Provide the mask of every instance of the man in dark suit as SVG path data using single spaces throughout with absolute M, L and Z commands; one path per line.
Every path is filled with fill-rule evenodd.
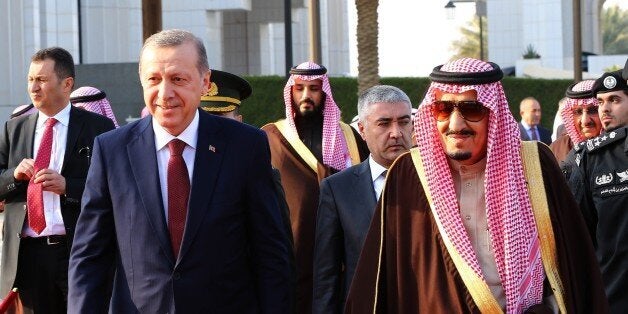
M 74 64 L 71 54 L 62 48 L 54 47 L 38 51 L 31 59 L 28 77 L 28 91 L 32 101 L 40 113 L 18 117 L 6 122 L 3 134 L 0 138 L 0 199 L 5 201 L 0 295 L 4 296 L 14 287 L 18 287 L 25 312 L 66 313 L 68 259 L 81 203 L 81 198 L 89 165 L 90 153 L 94 137 L 115 127 L 108 118 L 72 107 L 69 100 L 74 82 Z
M 200 108 L 205 111 L 211 114 L 220 116 L 240 122 L 243 122 L 243 116 L 240 112 L 241 103 L 250 96 L 252 92 L 252 88 L 249 82 L 243 78 L 228 72 L 211 69 L 211 83 L 209 91 L 201 97 Z M 273 174 L 274 184 L 286 231 L 290 239 L 291 244 L 293 243 L 289 209 L 285 197 L 285 193 L 282 185 L 279 171 L 273 168 Z
M 370 222 L 385 179 L 387 170 L 396 158 L 410 149 L 412 142 L 411 102 L 406 94 L 395 86 L 379 85 L 370 88 L 361 94 L 358 101 L 359 131 L 368 146 L 370 153 L 369 158 L 363 162 L 324 179 L 321 184 L 321 191 L 317 218 L 314 257 L 314 280 L 313 313 L 342 313 L 344 303 Z
M 519 124 L 519 128 L 521 136 L 521 140 L 526 141 L 541 141 L 547 145 L 551 145 L 551 131 L 545 128 L 540 125 L 541 117 L 541 109 L 540 104 L 534 97 L 527 97 L 520 102 L 520 114 L 522 118 L 521 122 Z
M 199 39 L 187 31 L 167 30 L 153 35 L 145 42 L 140 55 L 140 79 L 144 93 L 144 100 L 152 115 L 95 139 L 92 165 L 89 172 L 70 260 L 69 281 L 69 313 L 91 313 L 103 310 L 107 301 L 106 292 L 108 268 L 115 262 L 116 271 L 109 311 L 117 313 L 287 313 L 292 292 L 289 284 L 293 274 L 290 268 L 291 251 L 273 188 L 268 142 L 262 131 L 238 122 L 214 116 L 198 109 L 201 96 L 210 88 L 210 73 L 204 46 Z

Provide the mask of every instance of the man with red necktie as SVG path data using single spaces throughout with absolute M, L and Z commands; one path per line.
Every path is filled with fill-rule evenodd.
M 14 287 L 18 287 L 25 312 L 65 313 L 67 305 L 67 267 L 74 230 L 80 209 L 81 198 L 89 165 L 89 155 L 95 136 L 113 129 L 114 125 L 108 118 L 72 107 L 69 100 L 74 83 L 74 64 L 71 54 L 62 48 L 54 47 L 40 50 L 32 56 L 28 77 L 28 92 L 39 113 L 19 117 L 6 122 L 0 141 L 0 199 L 5 201 L 5 214 L 1 268 L 0 295 L 4 296 Z
M 70 258 L 69 274 L 68 313 L 101 313 L 108 309 L 112 313 L 290 313 L 292 272 L 291 267 L 292 251 L 275 193 L 267 138 L 262 131 L 243 123 L 211 115 L 200 109 L 201 96 L 209 91 L 211 73 L 204 44 L 198 37 L 185 30 L 165 30 L 148 37 L 140 53 L 139 75 L 143 90 L 145 104 L 151 115 L 95 139 L 92 162 L 86 184 L 82 207 Z M 108 276 L 111 264 L 116 266 L 113 284 Z M 107 294 L 107 285 L 112 285 L 111 298 Z

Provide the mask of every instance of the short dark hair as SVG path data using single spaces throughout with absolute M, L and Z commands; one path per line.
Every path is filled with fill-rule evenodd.
M 73 58 L 71 54 L 66 50 L 60 47 L 52 47 L 48 48 L 45 48 L 38 51 L 31 57 L 31 62 L 36 62 L 43 61 L 46 59 L 50 59 L 55 62 L 54 67 L 54 71 L 59 79 L 64 79 L 70 77 L 74 79 L 75 77 L 75 68 Z

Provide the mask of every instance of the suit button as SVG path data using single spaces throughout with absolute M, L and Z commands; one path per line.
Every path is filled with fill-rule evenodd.
M 175 280 L 179 280 L 180 278 L 181 277 L 179 272 L 175 272 L 173 275 L 173 279 Z

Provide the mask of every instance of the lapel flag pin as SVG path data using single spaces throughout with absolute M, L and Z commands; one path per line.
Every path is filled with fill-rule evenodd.
M 209 145 L 209 151 L 214 152 L 215 154 L 216 151 L 214 146 L 213 145 Z

